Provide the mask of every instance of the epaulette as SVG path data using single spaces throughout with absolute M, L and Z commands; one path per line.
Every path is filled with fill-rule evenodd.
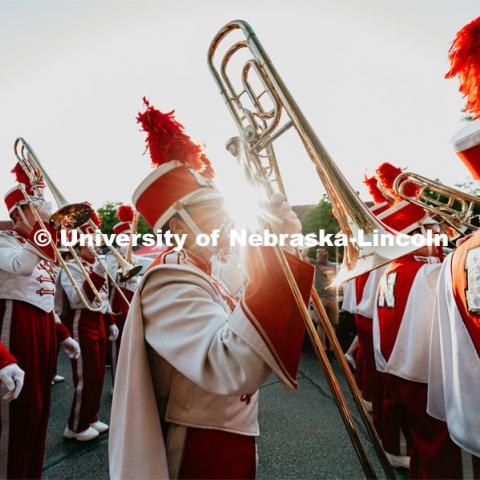
M 17 233 L 13 230 L 0 230 L 0 236 L 7 237 L 12 238 L 10 237 L 15 237 L 15 233 Z

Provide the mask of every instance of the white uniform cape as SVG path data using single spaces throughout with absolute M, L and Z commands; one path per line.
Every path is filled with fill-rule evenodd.
M 427 412 L 432 416 L 446 422 L 452 439 L 462 448 L 480 458 L 480 359 L 456 303 L 452 286 L 452 253 L 447 258 L 440 274 L 438 289 L 434 304 L 434 319 L 431 337 L 431 345 L 428 382 L 428 395 Z
M 430 349 L 430 335 L 432 322 L 433 304 L 435 297 L 436 287 L 441 264 L 437 263 L 426 263 L 418 271 L 411 286 L 401 323 L 394 346 L 388 361 L 384 357 L 381 350 L 380 335 L 378 320 L 378 311 L 375 307 L 373 319 L 373 334 L 375 359 L 377 370 L 394 375 L 407 380 L 424 383 L 428 382 L 429 353 Z M 385 278 L 384 274 L 378 290 L 382 289 L 382 283 Z
M 191 263 L 181 263 L 181 256 L 173 257 L 172 263 L 156 265 L 146 273 L 133 298 L 123 333 L 112 405 L 109 445 L 110 474 L 112 479 L 154 479 L 175 477 L 176 471 L 169 472 L 169 457 L 162 433 L 159 409 L 170 424 L 210 428 L 251 435 L 258 435 L 257 414 L 257 390 L 272 370 L 288 388 L 293 388 L 264 341 L 238 304 L 232 312 L 219 295 L 208 275 Z M 170 375 L 172 383 L 169 395 L 178 397 L 163 404 L 157 380 L 162 375 Z M 239 401 L 248 395 L 249 402 Z
M 373 316 L 376 304 L 378 284 L 387 266 L 383 266 L 370 272 L 363 290 L 362 299 L 356 299 L 356 278 L 350 280 L 344 284 L 344 294 L 343 298 L 342 309 L 352 314 L 358 314 L 371 319 Z

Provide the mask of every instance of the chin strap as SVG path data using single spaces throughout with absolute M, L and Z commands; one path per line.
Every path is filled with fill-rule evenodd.
M 181 207 L 177 209 L 177 212 L 180 216 L 185 222 L 190 229 L 196 236 L 201 234 L 203 233 L 200 229 L 196 223 L 183 206 L 181 206 Z
M 182 204 L 176 204 L 176 211 L 185 222 L 195 236 L 197 236 L 204 233 L 199 227 L 187 211 Z M 219 228 L 220 232 L 220 237 L 224 231 L 231 227 L 231 221 L 229 220 L 222 224 Z M 215 245 L 211 245 L 203 248 L 209 248 L 212 254 L 215 255 L 219 252 L 220 248 L 218 245 L 214 246 Z

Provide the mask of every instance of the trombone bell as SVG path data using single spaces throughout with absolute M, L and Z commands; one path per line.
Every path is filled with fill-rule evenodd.
M 49 221 L 52 228 L 56 230 L 65 229 L 72 230 L 84 224 L 90 219 L 92 210 L 89 205 L 82 203 L 77 203 L 75 204 L 67 204 L 52 214 Z
M 421 247 L 410 245 L 407 246 L 387 246 L 361 247 L 357 249 L 358 256 L 353 266 L 349 267 L 348 263 L 344 260 L 340 269 L 334 280 L 329 287 L 336 287 L 347 281 L 386 265 L 392 261 L 401 257 L 413 253 Z M 364 234 L 363 237 L 365 242 L 372 243 L 373 234 L 368 235 Z M 377 235 L 384 233 L 392 233 L 383 228 L 377 229 Z M 353 236 L 358 239 L 359 235 L 354 232 Z
M 142 267 L 141 265 L 133 265 L 126 261 L 120 253 L 113 246 L 106 244 L 107 248 L 114 257 L 119 267 L 119 274 L 122 280 L 122 281 L 126 281 L 138 274 L 141 271 Z M 98 229 L 97 225 L 90 219 L 89 224 L 96 232 Z
M 128 268 L 121 267 L 120 270 L 121 270 L 119 273 L 122 281 L 127 281 L 135 276 L 139 274 L 142 269 L 142 265 L 135 265 L 133 266 L 129 264 L 125 261 L 125 262 L 130 268 L 126 269 Z

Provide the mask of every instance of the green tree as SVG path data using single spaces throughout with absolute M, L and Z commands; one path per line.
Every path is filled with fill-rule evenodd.
M 330 233 L 335 234 L 339 232 L 340 228 L 338 222 L 332 212 L 332 205 L 327 195 L 323 195 L 323 196 L 317 205 L 311 208 L 305 215 L 302 222 L 302 231 L 304 234 L 313 233 L 318 234 L 319 230 L 324 230 L 326 234 Z M 330 260 L 335 260 L 336 256 L 336 247 L 328 247 Z M 341 260 L 343 253 L 343 248 L 338 248 L 339 260 Z M 309 252 L 309 256 L 313 258 L 315 254 L 315 249 L 311 249 Z
M 119 202 L 107 202 L 97 210 L 97 213 L 102 222 L 102 224 L 100 228 L 103 233 L 108 234 L 113 234 L 113 226 L 118 223 L 117 210 Z
M 113 228 L 115 224 L 119 222 L 117 215 L 118 206 L 122 203 L 118 202 L 108 201 L 97 210 L 98 215 L 102 222 L 101 231 L 106 234 L 113 234 Z M 141 234 L 152 233 L 152 230 L 142 216 L 140 216 L 138 224 L 137 233 Z

